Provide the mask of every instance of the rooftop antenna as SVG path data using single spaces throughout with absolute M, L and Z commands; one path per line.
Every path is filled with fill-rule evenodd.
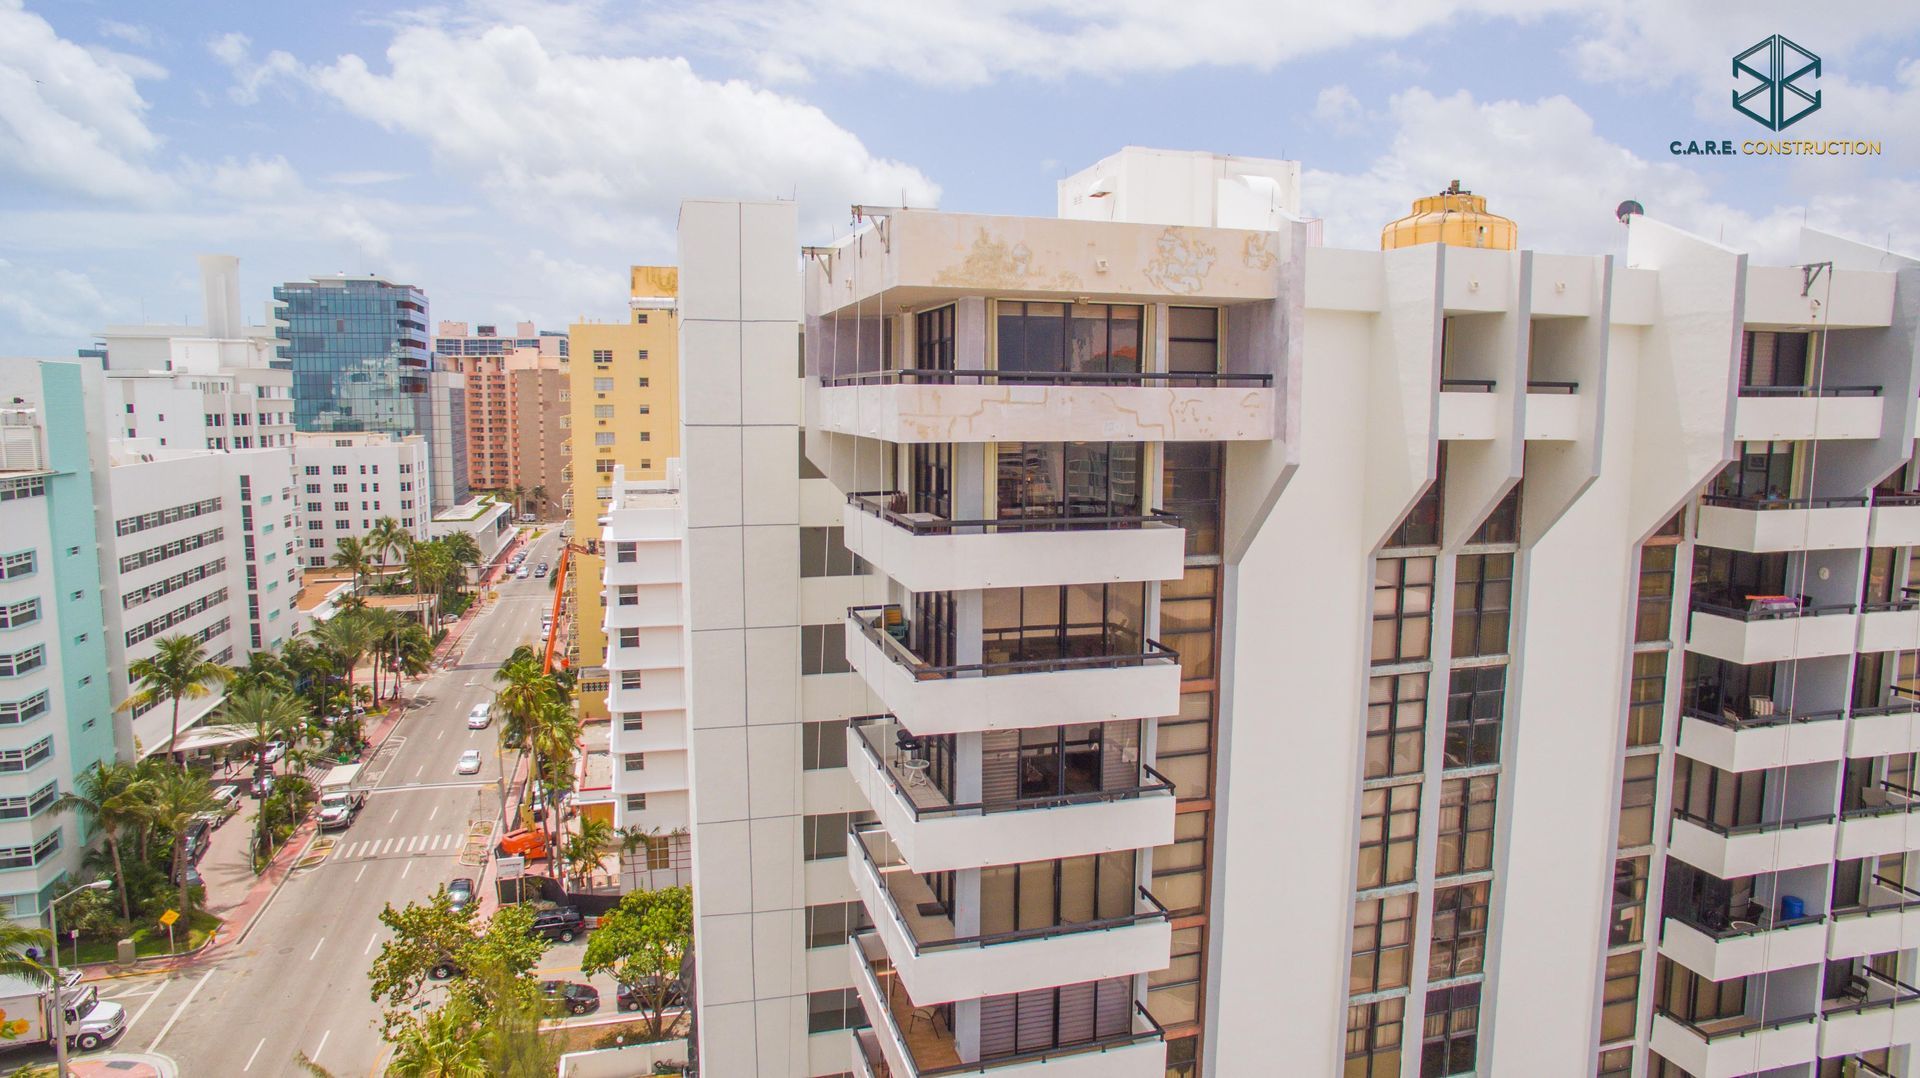
M 1644 206 L 1638 201 L 1629 199 L 1621 202 L 1616 208 L 1615 213 L 1617 220 L 1624 225 L 1630 225 L 1630 217 L 1645 215 Z

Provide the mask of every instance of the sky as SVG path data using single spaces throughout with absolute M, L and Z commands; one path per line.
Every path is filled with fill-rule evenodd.
M 1377 247 L 1379 226 L 1456 178 L 1520 224 L 1522 246 L 1545 251 L 1621 254 L 1625 234 L 1612 213 L 1620 200 L 1766 262 L 1791 263 L 1802 224 L 1920 253 L 1920 3 L 1752 0 L 1350 0 L 446 0 L 432 4 L 0 0 L 0 355 L 70 355 L 109 323 L 199 321 L 197 253 L 238 254 L 248 321 L 264 322 L 273 284 L 332 272 L 373 273 L 425 288 L 434 321 L 565 323 L 623 317 L 628 264 L 673 262 L 677 205 L 689 196 L 796 199 L 805 243 L 846 234 L 852 203 L 1050 216 L 1056 180 L 1130 144 L 1302 161 L 1304 215 L 1323 219 L 1329 245 Z M 1778 33 L 1820 57 L 1821 108 L 1778 134 L 1732 110 L 1732 56 Z M 1674 156 L 1673 141 L 1879 139 L 1881 155 L 1846 157 Z

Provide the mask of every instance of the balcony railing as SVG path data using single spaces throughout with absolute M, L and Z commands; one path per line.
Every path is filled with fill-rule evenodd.
M 1803 1013 L 1769 1019 L 1744 1016 L 1731 1016 L 1726 1018 L 1697 1020 L 1684 1018 L 1663 1007 L 1656 1008 L 1656 1013 L 1689 1030 L 1708 1043 L 1716 1040 L 1818 1021 L 1820 1015 L 1815 1013 Z
M 1882 387 L 1866 385 L 1838 386 L 1764 386 L 1742 385 L 1739 389 L 1739 395 L 1749 397 L 1879 397 L 1882 393 Z
M 1669 912 L 1668 916 L 1718 941 L 1733 939 L 1810 924 L 1822 923 L 1826 920 L 1827 914 L 1810 914 L 1796 918 L 1779 918 L 1764 910 L 1750 911 L 1712 910 L 1681 910 Z
M 1791 723 L 1811 723 L 1845 718 L 1846 712 L 1838 709 L 1813 712 L 1788 713 L 1784 712 L 1755 716 L 1730 715 L 1723 712 L 1717 714 L 1698 708 L 1689 708 L 1686 713 L 1689 717 L 1734 730 L 1770 727 Z
M 1526 386 L 1528 393 L 1556 393 L 1572 395 L 1579 390 L 1579 382 L 1568 380 L 1528 380 Z
M 1844 819 L 1860 819 L 1894 815 L 1920 810 L 1920 798 L 1916 798 L 1912 792 L 1882 784 L 1864 789 L 1862 797 L 1877 797 L 1879 802 L 1859 805 L 1843 809 L 1840 816 Z
M 1854 717 L 1861 718 L 1913 713 L 1920 712 L 1920 701 L 1909 699 L 1891 701 L 1886 704 L 1852 708 L 1849 713 Z M 1902 692 L 1897 685 L 1894 690 L 1896 696 Z
M 923 778 L 911 781 L 902 778 L 895 764 L 884 761 L 883 750 L 886 738 L 904 730 L 890 714 L 851 717 L 847 724 L 857 732 L 860 748 L 909 810 L 915 820 L 962 815 L 978 815 L 1127 800 L 1149 796 L 1172 795 L 1174 783 L 1148 764 L 1140 764 L 1147 781 L 1139 785 L 1081 792 L 964 803 L 951 803 L 936 785 Z
M 1133 528 L 1151 526 L 1180 527 L 1178 515 L 1161 510 L 1152 510 L 1145 514 L 1114 511 L 1111 505 L 1090 506 L 1091 512 L 1051 512 L 1035 515 L 974 520 L 948 520 L 930 514 L 908 512 L 907 495 L 894 491 L 867 491 L 848 494 L 847 501 L 857 508 L 915 535 L 943 535 L 957 533 L 995 533 Z
M 1498 383 L 1492 379 L 1472 379 L 1443 377 L 1440 381 L 1440 388 L 1442 392 L 1478 392 L 1489 393 L 1493 391 Z
M 1689 606 L 1692 611 L 1746 622 L 1778 620 L 1797 617 L 1856 613 L 1857 607 L 1852 603 L 1811 604 L 1804 596 L 1755 596 L 1743 607 L 1728 606 L 1701 600 L 1693 600 Z
M 905 368 L 892 370 L 860 372 L 820 377 L 824 387 L 911 384 L 953 385 L 1066 385 L 1216 387 L 1271 387 L 1273 376 L 1269 373 L 1082 371 L 957 370 Z
M 1869 503 L 1865 496 L 1850 497 L 1799 497 L 1708 494 L 1700 498 L 1703 505 L 1758 511 L 1865 507 Z
M 1876 874 L 1870 882 L 1896 892 L 1902 897 L 1875 902 L 1858 902 L 1847 906 L 1835 908 L 1830 915 L 1837 921 L 1848 920 L 1880 913 L 1920 908 L 1920 892 Z
M 1920 506 L 1920 492 L 1909 492 L 1875 491 L 1872 496 L 1872 504 L 1876 506 Z
M 1048 939 L 1126 928 L 1152 921 L 1171 921 L 1171 911 L 1144 886 L 1136 886 L 1136 897 L 1148 906 L 1124 915 L 1054 925 L 964 936 L 953 935 L 952 917 L 941 909 L 932 891 L 912 869 L 887 851 L 875 854 L 872 837 L 887 838 L 877 823 L 850 826 L 849 833 L 865 862 L 882 883 L 891 914 L 918 956 L 926 953 Z M 903 910 L 914 909 L 914 916 L 908 916 Z
M 1839 1000 L 1823 1001 L 1821 1017 L 1826 1018 L 1847 1014 L 1860 1014 L 1883 1008 L 1891 1008 L 1902 1004 L 1920 1000 L 1920 989 L 1897 979 L 1883 974 L 1869 966 L 1863 966 L 1859 975 L 1867 981 L 1876 981 L 1891 989 L 1890 994 L 1878 999 L 1863 996 L 1853 998 L 1851 1002 L 1843 1002 Z
M 1835 816 L 1831 813 L 1781 819 L 1776 821 L 1759 821 L 1747 823 L 1725 824 L 1675 808 L 1672 813 L 1674 820 L 1683 820 L 1724 837 L 1792 830 L 1807 826 L 1830 824 L 1835 821 Z
M 1179 660 L 1178 652 L 1157 641 L 1142 638 L 1125 626 L 1097 623 L 1064 625 L 1064 638 L 1018 628 L 983 630 L 983 641 L 989 646 L 1015 641 L 1063 640 L 1063 652 L 1088 644 L 1097 644 L 1101 650 L 1090 653 L 936 666 L 928 664 L 887 630 L 887 612 L 901 610 L 896 604 L 850 607 L 848 613 L 864 635 L 892 660 L 923 680 L 1097 669 L 1127 668 L 1155 664 L 1176 664 Z M 1108 645 L 1126 639 L 1140 639 L 1140 651 L 1114 652 Z M 889 623 L 905 631 L 908 624 L 902 619 Z M 1073 632 L 1096 628 L 1099 632 Z

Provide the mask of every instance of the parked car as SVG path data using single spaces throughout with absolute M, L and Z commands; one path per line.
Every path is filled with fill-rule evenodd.
M 229 783 L 213 787 L 213 798 L 218 807 L 212 812 L 204 814 L 211 819 L 216 828 L 237 814 L 242 787 L 237 784 Z
M 482 763 L 480 751 L 476 749 L 470 749 L 463 752 L 456 765 L 456 773 L 462 775 L 471 775 L 478 774 L 481 769 Z
M 548 563 L 542 562 L 535 567 L 534 574 L 535 577 L 545 577 L 549 571 Z
M 288 744 L 276 741 L 268 743 L 262 757 L 264 763 L 270 766 L 277 763 L 284 758 L 288 750 Z
M 483 702 L 474 706 L 470 711 L 467 721 L 468 729 L 484 729 L 489 726 L 491 719 L 491 704 Z
M 529 570 L 523 566 L 515 573 L 516 579 L 527 579 L 529 576 Z
M 555 906 L 536 913 L 530 933 L 567 944 L 586 932 L 584 919 L 577 908 L 564 906 Z
M 178 883 L 183 882 L 189 887 L 204 887 L 204 881 L 197 869 L 192 863 L 186 863 L 181 866 L 181 870 L 174 882 Z
M 654 999 L 662 980 L 658 977 L 650 975 L 645 977 L 636 985 L 621 984 L 616 995 L 617 1009 L 622 1012 L 639 1011 Z M 665 982 L 664 1007 L 668 1009 L 687 1007 L 684 982 L 678 978 Z
M 588 984 L 557 980 L 540 981 L 540 993 L 547 1008 L 554 1013 L 564 1012 L 576 1016 L 593 1012 L 599 1008 L 599 995 L 597 989 Z
M 197 864 L 205 855 L 212 831 L 212 824 L 203 817 L 196 817 L 185 828 L 183 851 L 188 864 Z
M 520 522 L 524 524 L 530 524 L 535 522 L 536 518 L 534 514 L 529 513 L 525 513 L 520 516 Z
M 515 830 L 504 836 L 499 844 L 503 856 L 523 856 L 535 859 L 545 858 L 547 851 L 547 842 L 545 832 L 538 828 Z
M 255 775 L 251 785 L 251 795 L 257 799 L 264 799 L 270 795 L 275 783 L 275 776 L 269 771 L 263 771 Z
M 451 880 L 445 888 L 452 906 L 455 910 L 461 909 L 472 903 L 474 896 L 475 884 L 473 879 L 463 877 Z

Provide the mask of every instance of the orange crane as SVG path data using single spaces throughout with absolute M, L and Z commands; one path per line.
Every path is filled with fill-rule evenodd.
M 544 649 L 542 673 L 550 673 L 554 667 L 557 636 L 560 628 L 560 615 L 565 595 L 566 577 L 573 554 L 597 554 L 596 550 L 584 544 L 568 543 L 563 545 L 557 559 L 558 563 L 554 577 L 554 599 Z M 562 668 L 566 667 L 566 660 L 563 656 L 559 661 Z

